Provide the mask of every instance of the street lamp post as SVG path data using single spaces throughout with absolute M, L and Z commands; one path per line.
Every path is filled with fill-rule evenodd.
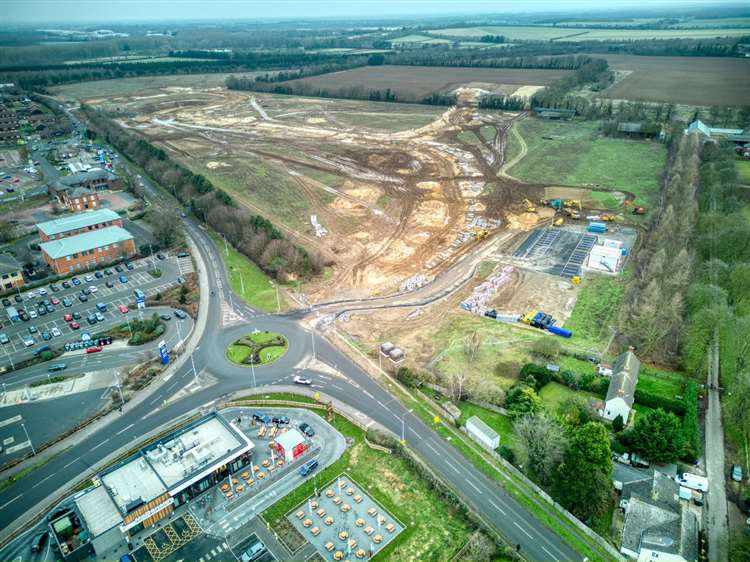
M 113 372 L 116 384 L 116 387 L 118 391 L 118 393 L 121 399 L 121 407 L 124 407 L 125 403 L 124 401 L 124 397 L 119 382 L 119 378 L 117 374 L 117 370 L 113 370 L 115 371 Z
M 30 446 L 31 446 L 33 455 L 36 456 L 36 452 L 33 446 L 33 444 L 27 431 L 23 422 L 21 422 L 21 424 Z
M 314 330 L 315 332 L 314 326 L 311 331 L 312 348 L 313 360 L 317 359 L 316 358 L 315 343 Z

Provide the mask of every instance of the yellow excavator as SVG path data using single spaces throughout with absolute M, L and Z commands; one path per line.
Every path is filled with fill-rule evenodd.
M 564 206 L 569 208 L 576 207 L 580 210 L 581 208 L 581 204 L 580 200 L 568 199 L 569 200 L 564 200 Z
M 562 226 L 564 222 L 564 218 L 560 217 L 554 220 L 552 224 L 556 227 Z
M 531 213 L 535 213 L 536 209 L 532 202 L 528 199 L 523 199 L 522 203 L 525 207 L 525 211 Z
M 481 229 L 475 232 L 476 241 L 477 240 L 481 240 L 485 238 L 489 235 L 489 231 L 485 229 Z
M 600 220 L 604 222 L 611 222 L 615 221 L 616 216 L 611 214 L 605 213 L 601 214 L 600 215 Z

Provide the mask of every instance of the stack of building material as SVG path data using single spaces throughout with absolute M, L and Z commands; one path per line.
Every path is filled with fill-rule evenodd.
M 463 309 L 476 314 L 482 314 L 488 303 L 497 292 L 500 287 L 509 281 L 510 275 L 514 267 L 509 265 L 504 267 L 501 271 L 491 276 L 484 282 L 475 288 L 471 296 L 467 299 L 461 302 L 461 306 Z

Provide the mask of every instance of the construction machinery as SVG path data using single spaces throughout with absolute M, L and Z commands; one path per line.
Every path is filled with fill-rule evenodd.
M 547 329 L 547 327 L 554 324 L 554 318 L 548 314 L 538 310 L 533 310 L 522 316 L 521 321 L 522 322 L 533 327 L 541 329 Z
M 563 211 L 568 217 L 575 220 L 579 220 L 581 217 L 581 215 L 579 211 L 575 209 L 568 208 L 564 208 Z
M 615 215 L 610 214 L 606 213 L 602 213 L 604 214 L 600 214 L 599 219 L 604 222 L 611 222 L 615 221 Z
M 556 210 L 559 210 L 563 208 L 563 200 L 558 198 L 559 199 L 542 199 L 539 203 L 545 206 L 548 206 Z
M 535 213 L 536 209 L 532 202 L 528 199 L 524 198 L 522 202 L 525 208 L 525 211 L 531 213 Z
M 647 209 L 643 207 L 634 207 L 632 213 L 638 215 L 645 215 L 647 211 Z
M 555 219 L 552 224 L 556 227 L 562 226 L 564 222 L 564 219 L 560 217 L 560 218 Z
M 568 199 L 563 202 L 564 206 L 569 208 L 576 207 L 580 210 L 581 208 L 581 204 L 580 200 Z
M 571 278 L 571 283 L 574 285 L 579 285 L 581 282 L 581 277 L 577 275 Z
M 481 240 L 485 238 L 489 235 L 489 231 L 486 229 L 481 229 L 475 232 L 476 241 L 477 240 Z

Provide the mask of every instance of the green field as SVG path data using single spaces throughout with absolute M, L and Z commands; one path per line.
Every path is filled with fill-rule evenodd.
M 750 185 L 750 160 L 738 160 L 736 163 L 739 181 L 744 185 Z
M 261 516 L 286 540 L 289 526 L 285 515 L 313 493 L 316 484 L 322 486 L 340 474 L 345 472 L 367 491 L 370 496 L 406 525 L 406 529 L 378 556 L 382 560 L 425 561 L 442 561 L 452 559 L 466 542 L 473 531 L 472 526 L 457 509 L 439 496 L 406 462 L 396 455 L 390 455 L 369 448 L 364 442 L 362 431 L 340 416 L 331 424 L 352 443 L 339 460 L 307 481 L 267 509 Z
M 438 29 L 431 29 L 429 33 L 442 36 L 459 38 L 476 38 L 486 35 L 501 35 L 512 41 L 581 41 L 598 40 L 602 41 L 619 40 L 692 38 L 694 39 L 743 36 L 748 35 L 748 29 L 739 27 L 708 29 L 596 29 L 581 27 L 514 26 L 480 26 L 476 27 Z
M 625 284 L 621 278 L 598 277 L 585 280 L 579 293 L 571 316 L 565 323 L 566 328 L 572 330 L 576 339 L 584 340 L 594 347 L 601 346 L 611 335 L 610 326 L 614 325 L 624 290 Z
M 671 399 L 682 395 L 686 378 L 683 373 L 661 369 L 647 365 L 642 364 L 639 373 L 637 385 L 637 389 Z
M 543 387 L 539 393 L 543 404 L 547 411 L 554 414 L 562 403 L 570 399 L 581 399 L 600 400 L 599 396 L 593 393 L 581 390 L 574 390 L 561 384 L 554 382 L 550 382 Z
M 511 446 L 513 442 L 513 435 L 512 420 L 507 416 L 489 409 L 467 402 L 460 402 L 458 406 L 462 414 L 458 422 L 463 426 L 470 417 L 477 416 L 500 435 L 500 445 Z
M 288 341 L 280 334 L 273 332 L 260 332 L 243 336 L 256 344 L 263 344 L 278 338 L 283 339 L 283 345 L 275 345 L 261 349 L 259 353 L 260 365 L 270 364 L 284 355 L 288 349 Z M 250 347 L 235 342 L 228 347 L 226 351 L 227 358 L 233 363 L 244 366 L 250 366 L 243 361 L 250 355 L 251 351 Z
M 410 43 L 429 44 L 444 44 L 452 42 L 447 39 L 440 39 L 432 37 L 426 35 L 416 34 L 411 34 L 406 36 L 390 40 L 390 43 L 396 45 L 403 43 L 406 44 Z
M 636 194 L 636 204 L 651 207 L 659 187 L 660 178 L 666 159 L 666 147 L 662 144 L 643 141 L 633 141 L 601 136 L 598 122 L 581 122 L 573 121 L 557 122 L 538 119 L 524 119 L 516 125 L 528 146 L 528 154 L 507 172 L 513 176 L 526 181 L 571 186 L 600 186 L 628 191 Z
M 225 244 L 225 240 L 211 230 L 210 236 L 221 254 L 226 267 L 233 292 L 241 298 L 252 307 L 265 312 L 277 312 L 277 292 L 271 283 L 270 278 L 254 263 L 245 256 L 236 251 L 231 245 Z M 288 304 L 282 295 L 278 293 L 279 310 L 284 310 L 288 309 Z

